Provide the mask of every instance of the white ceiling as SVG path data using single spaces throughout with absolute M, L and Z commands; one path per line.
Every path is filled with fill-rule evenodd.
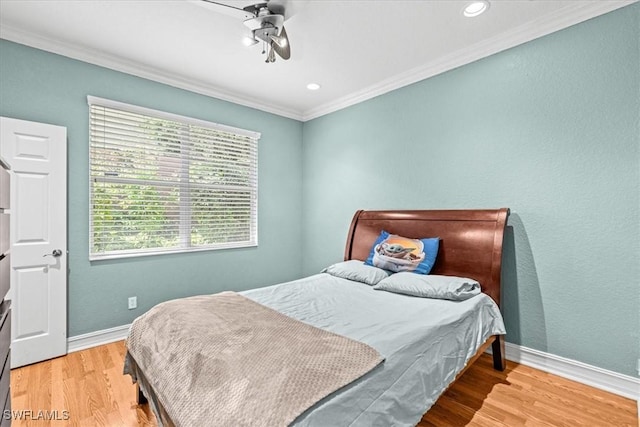
M 293 54 L 289 62 L 279 59 L 273 64 L 265 64 L 260 44 L 248 48 L 240 43 L 246 32 L 241 20 L 208 7 L 198 0 L 0 0 L 0 37 L 67 56 L 299 120 L 309 120 L 514 46 L 634 2 L 630 0 L 587 1 L 577 0 L 493 0 L 487 13 L 475 18 L 465 18 L 461 11 L 469 1 L 446 0 L 438 1 L 371 0 L 363 1 L 293 0 L 294 15 L 285 22 Z M 309 82 L 319 83 L 323 88 L 314 92 L 305 89 Z M 227 2 L 241 7 L 255 2 L 240 0 Z

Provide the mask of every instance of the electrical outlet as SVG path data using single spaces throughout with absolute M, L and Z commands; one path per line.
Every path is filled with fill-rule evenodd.
M 128 308 L 129 310 L 136 309 L 137 307 L 137 297 L 135 296 L 128 298 Z

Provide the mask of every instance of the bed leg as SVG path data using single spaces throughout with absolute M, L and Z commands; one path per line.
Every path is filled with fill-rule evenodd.
M 500 336 L 496 336 L 496 338 L 493 342 L 492 345 L 493 363 L 494 369 L 500 371 L 504 371 L 506 366 L 505 351 L 504 338 Z
M 148 403 L 148 401 L 146 397 L 145 397 L 138 384 L 136 383 L 137 405 L 143 405 Z

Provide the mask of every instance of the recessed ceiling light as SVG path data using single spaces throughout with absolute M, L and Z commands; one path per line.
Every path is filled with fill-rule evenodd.
M 489 1 L 485 0 L 479 0 L 468 3 L 463 10 L 463 15 L 466 17 L 474 17 L 478 16 L 488 10 L 490 5 Z
M 321 86 L 319 84 L 315 83 L 310 83 L 306 86 L 307 88 L 308 89 L 314 91 L 320 89 Z

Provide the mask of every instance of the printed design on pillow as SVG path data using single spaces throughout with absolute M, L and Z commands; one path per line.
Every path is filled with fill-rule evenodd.
M 435 238 L 427 239 L 411 239 L 404 237 L 387 233 L 383 231 L 376 241 L 368 258 L 366 263 L 392 272 L 413 272 L 421 274 L 428 274 L 434 264 L 438 249 L 439 239 Z

